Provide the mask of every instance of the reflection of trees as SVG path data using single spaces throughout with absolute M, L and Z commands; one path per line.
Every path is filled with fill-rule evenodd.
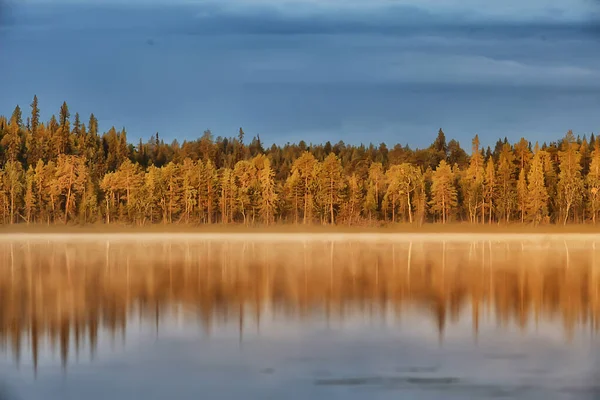
M 469 305 L 475 332 L 483 315 L 494 316 L 501 325 L 513 323 L 522 328 L 543 319 L 561 319 L 569 335 L 577 324 L 588 324 L 598 329 L 598 278 L 592 264 L 592 249 L 570 249 L 568 269 L 563 246 L 552 246 L 539 250 L 511 244 L 427 244 L 310 243 L 196 243 L 87 243 L 73 244 L 40 242 L 20 243 L 0 243 L 0 329 L 0 342 L 9 346 L 18 360 L 22 346 L 29 346 L 36 364 L 41 344 L 46 341 L 59 348 L 65 365 L 71 345 L 77 352 L 84 344 L 93 352 L 97 342 L 98 330 L 103 327 L 116 335 L 125 331 L 127 319 L 138 312 L 140 318 L 159 321 L 160 314 L 176 304 L 195 314 L 209 332 L 212 324 L 239 321 L 241 328 L 249 319 L 258 323 L 265 310 L 290 318 L 305 318 L 319 313 L 335 320 L 357 313 L 369 314 L 401 313 L 406 306 L 416 307 L 431 315 L 441 334 L 458 319 Z

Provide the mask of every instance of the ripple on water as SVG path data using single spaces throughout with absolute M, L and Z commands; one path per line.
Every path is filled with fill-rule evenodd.
M 427 385 L 431 384 L 436 385 L 449 385 L 459 382 L 459 379 L 454 377 L 380 377 L 375 376 L 373 377 L 360 377 L 348 378 L 326 379 L 319 379 L 315 381 L 315 385 L 322 386 L 355 386 L 378 385 L 384 386 L 393 385 L 412 384 L 423 385 Z

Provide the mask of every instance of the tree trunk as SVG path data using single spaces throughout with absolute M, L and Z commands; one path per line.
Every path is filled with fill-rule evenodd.
M 331 179 L 330 182 L 330 211 L 331 225 L 335 224 L 334 223 L 334 218 L 333 199 L 333 179 Z
M 110 212 L 109 199 L 107 195 L 106 200 L 106 221 L 107 225 L 110 224 Z
M 64 223 L 66 224 L 68 220 L 68 215 L 71 198 L 71 197 L 73 178 L 74 171 L 73 170 L 74 166 L 71 166 L 71 168 L 69 176 L 69 180 L 68 189 L 65 205 L 65 210 Z
M 306 224 L 307 222 L 307 218 L 308 198 L 308 178 L 306 178 L 305 181 L 304 201 L 304 207 L 303 220 L 303 224 Z
M 571 205 L 570 202 L 568 202 L 566 207 L 565 214 L 563 222 L 563 225 L 566 225 L 568 218 Z
M 445 224 L 446 222 L 446 211 L 445 196 L 442 196 L 442 223 Z
M 11 225 L 14 224 L 14 202 L 15 204 L 14 195 L 14 191 L 12 187 L 11 188 L 11 196 L 10 215 L 10 223 Z
M 485 224 L 485 199 L 482 199 L 481 208 L 481 223 L 484 224 Z
M 413 222 L 413 218 L 411 209 L 412 207 L 411 205 L 410 192 L 407 192 L 407 203 L 409 219 L 409 223 L 412 224 Z

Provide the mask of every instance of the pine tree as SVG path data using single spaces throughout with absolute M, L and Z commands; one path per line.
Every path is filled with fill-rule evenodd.
M 25 196 L 24 194 L 25 220 L 27 224 L 32 222 L 33 218 L 37 213 L 36 205 L 35 182 L 35 170 L 30 165 L 26 173 L 25 182 Z
M 259 178 L 261 199 L 260 206 L 260 212 L 263 222 L 268 225 L 274 222 L 274 220 L 278 198 L 275 187 L 275 181 L 274 179 L 275 175 L 269 160 L 265 158 L 264 164 L 259 171 Z
M 335 222 L 334 216 L 335 210 L 341 201 L 341 192 L 344 187 L 344 182 L 342 178 L 343 169 L 340 161 L 334 153 L 330 153 L 321 164 L 318 175 L 319 189 L 320 187 L 319 193 L 323 200 L 329 215 L 329 221 L 332 226 Z
M 472 141 L 472 153 L 469 167 L 464 176 L 465 180 L 464 189 L 465 199 L 467 203 L 467 210 L 469 214 L 469 219 L 471 223 L 476 223 L 478 210 L 480 206 L 481 208 L 482 223 L 484 217 L 483 206 L 484 202 L 483 199 L 484 165 L 483 158 L 479 150 L 480 142 L 477 134 Z
M 317 161 L 311 153 L 305 151 L 293 164 L 292 169 L 292 173 L 296 173 L 302 183 L 302 187 L 304 200 L 303 205 L 303 224 L 310 222 L 312 207 L 313 207 L 312 200 L 312 193 L 315 176 L 315 166 Z
M 349 177 L 347 185 L 347 194 L 344 202 L 346 219 L 348 224 L 352 225 L 360 219 L 360 214 L 363 207 L 363 184 L 355 172 Z
M 583 180 L 581 174 L 581 153 L 578 151 L 579 147 L 571 130 L 569 131 L 563 140 L 562 149 L 559 153 L 560 162 L 559 166 L 560 170 L 559 177 L 558 188 L 562 211 L 563 219 L 563 224 L 566 224 L 573 206 L 577 204 L 581 199 L 583 192 Z
M 236 210 L 240 211 L 242 215 L 244 224 L 248 224 L 248 216 L 253 207 L 252 201 L 253 199 L 253 190 L 256 186 L 257 178 L 257 170 L 251 161 L 243 160 L 235 164 L 233 172 L 234 183 L 236 190 Z
M 527 182 L 526 180 L 525 169 L 521 168 L 520 170 L 516 188 L 518 203 L 518 210 L 520 214 L 521 223 L 523 223 L 525 219 L 525 214 L 527 210 L 528 192 Z
M 199 189 L 198 175 L 196 171 L 197 167 L 196 163 L 189 158 L 185 158 L 181 167 L 182 181 L 182 193 L 184 208 L 183 213 L 183 217 L 188 225 L 191 221 L 191 217 L 194 213 L 197 205 L 197 200 Z
M 504 143 L 502 147 L 499 157 L 497 173 L 497 182 L 496 203 L 499 213 L 499 217 L 507 223 L 510 222 L 510 218 L 514 208 L 515 200 L 515 177 L 514 158 L 510 144 Z
M 525 138 L 521 138 L 519 142 L 515 144 L 514 149 L 515 149 L 516 159 L 518 163 L 518 167 L 519 171 L 527 169 L 529 164 L 532 157 L 531 152 L 529 148 L 529 142 Z
M 224 223 L 233 222 L 233 217 L 236 194 L 236 190 L 233 171 L 229 168 L 223 168 L 221 171 L 220 183 L 221 193 L 219 201 L 221 206 L 221 214 L 222 222 Z
M 371 164 L 368 174 L 367 182 L 367 192 L 365 204 L 365 211 L 368 215 L 370 221 L 375 214 L 375 217 L 379 217 L 380 205 L 380 198 L 383 187 L 385 176 L 382 163 L 376 162 Z
M 547 201 L 548 203 L 548 195 L 545 185 L 545 181 L 542 160 L 538 145 L 536 142 L 536 147 L 528 176 L 528 181 L 526 202 L 527 218 L 537 224 L 544 221 L 548 214 Z
M 15 161 L 8 161 L 4 167 L 3 182 L 2 182 L 4 191 L 6 194 L 8 199 L 9 221 L 10 224 L 17 223 L 20 215 L 20 211 L 22 196 L 25 186 L 24 179 L 24 175 L 21 164 Z
M 10 121 L 6 135 L 1 139 L 0 145 L 5 148 L 6 161 L 11 162 L 15 162 L 19 161 L 23 143 L 22 139 L 21 130 L 17 118 L 17 116 L 13 116 Z
M 588 204 L 592 217 L 593 224 L 596 224 L 596 219 L 598 212 L 600 209 L 600 141 L 596 140 L 594 145 L 594 149 L 591 155 L 591 161 L 589 171 L 589 173 L 586 178 L 586 185 L 588 193 Z
M 494 196 L 496 189 L 496 173 L 492 156 L 490 156 L 487 161 L 485 169 L 484 184 L 484 203 L 487 204 L 488 216 L 488 223 L 491 224 L 494 207 L 493 200 L 494 202 Z
M 448 221 L 450 213 L 457 204 L 457 192 L 454 183 L 454 178 L 452 170 L 448 164 L 443 160 L 442 160 L 434 172 L 432 178 L 432 198 L 430 202 L 432 211 L 440 213 L 444 224 Z

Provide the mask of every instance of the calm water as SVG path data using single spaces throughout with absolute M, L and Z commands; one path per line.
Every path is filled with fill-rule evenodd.
M 0 240 L 0 386 L 9 399 L 222 399 L 245 398 L 268 399 L 399 399 L 523 398 L 528 399 L 600 399 L 600 350 L 597 332 L 600 325 L 599 245 L 591 241 L 455 241 L 435 242 L 285 241 L 121 240 L 20 240 Z

